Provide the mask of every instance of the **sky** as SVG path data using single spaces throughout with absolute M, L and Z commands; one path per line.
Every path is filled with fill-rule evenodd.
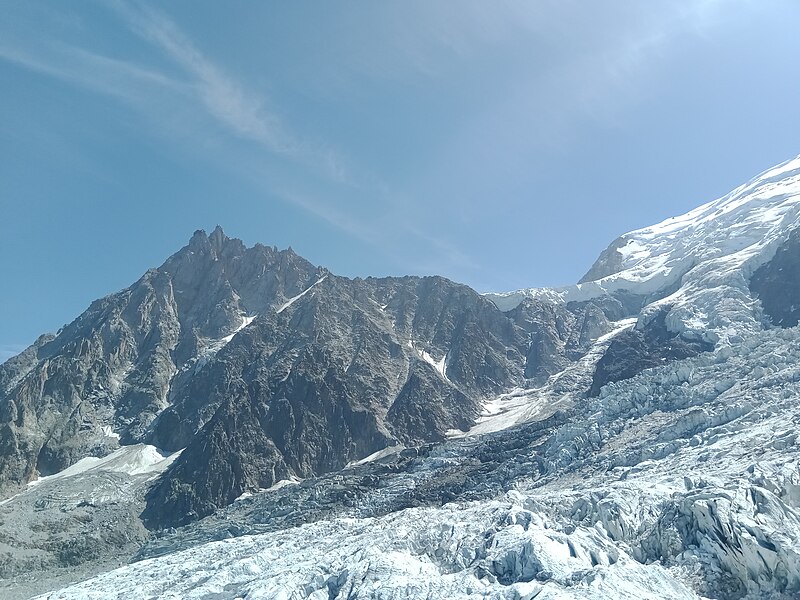
M 229 236 L 294 250 L 313 262 L 345 276 L 439 274 L 486 292 L 575 283 L 617 235 L 664 220 L 722 195 L 771 166 L 800 154 L 799 3 L 794 0 L 564 0 L 277 2 L 182 0 L 163 2 L 0 0 L 0 273 L 0 362 L 77 317 L 95 299 L 126 287 L 188 242 L 193 231 L 221 225 Z

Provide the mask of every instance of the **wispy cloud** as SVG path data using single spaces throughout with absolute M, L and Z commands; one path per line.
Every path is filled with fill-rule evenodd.
M 188 106 L 212 118 L 228 133 L 239 139 L 253 142 L 268 154 L 302 164 L 335 183 L 347 185 L 356 185 L 349 161 L 331 146 L 319 140 L 305 139 L 293 132 L 263 94 L 249 89 L 203 53 L 184 31 L 164 13 L 147 5 L 116 2 L 111 5 L 124 24 L 143 41 L 156 49 L 179 69 L 175 72 L 118 59 L 62 42 L 22 39 L 0 42 L 0 58 L 26 68 L 117 99 L 140 110 L 153 120 L 163 119 L 163 101 L 153 101 L 156 93 L 170 93 L 176 113 L 185 113 Z
M 501 207 L 521 200 L 511 197 L 514 176 L 528 185 L 527 175 L 540 156 L 560 152 L 588 119 L 609 124 L 647 92 L 647 79 L 684 32 L 706 31 L 724 7 L 747 0 L 688 0 L 642 4 L 635 0 L 623 0 L 612 8 L 571 0 L 464 2 L 455 7 L 423 1 L 398 4 L 374 3 L 352 10 L 333 10 L 330 19 L 340 19 L 328 31 L 326 23 L 310 23 L 309 32 L 324 32 L 337 60 L 324 60 L 314 53 L 302 78 L 309 96 L 321 96 L 316 117 L 336 119 L 341 114 L 363 130 L 333 140 L 338 146 L 302 133 L 305 123 L 294 121 L 263 88 L 241 77 L 165 8 L 146 3 L 112 1 L 112 13 L 123 35 L 137 44 L 128 61 L 102 54 L 108 47 L 72 38 L 80 47 L 33 35 L 0 40 L 0 58 L 40 73 L 107 96 L 137 110 L 184 153 L 205 152 L 208 160 L 287 203 L 299 207 L 345 234 L 422 265 L 435 259 L 437 270 L 462 273 L 480 268 L 474 241 L 441 232 L 456 219 L 475 222 Z M 369 100 L 369 112 L 387 138 L 364 145 L 372 153 L 384 143 L 391 158 L 392 135 L 426 158 L 415 162 L 412 171 L 358 152 L 358 138 L 373 135 L 361 121 L 358 94 Z M 397 113 L 413 130 L 400 132 L 390 123 Z M 433 97 L 449 110 L 424 105 Z M 428 136 L 428 122 L 437 133 Z
M 184 31 L 163 12 L 140 3 L 115 2 L 111 5 L 119 18 L 137 37 L 160 52 L 177 70 L 121 60 L 55 40 L 19 39 L 14 43 L 0 42 L 0 59 L 88 90 L 112 97 L 138 111 L 155 124 L 162 135 L 174 133 L 176 114 L 183 119 L 192 112 L 212 118 L 228 134 L 237 139 L 256 143 L 250 150 L 238 149 L 248 155 L 253 169 L 263 172 L 273 159 L 289 162 L 331 185 L 352 189 L 373 185 L 374 178 L 364 173 L 357 176 L 353 164 L 332 146 L 319 140 L 309 140 L 295 134 L 262 94 L 249 89 L 203 53 Z M 285 201 L 297 205 L 339 229 L 350 234 L 360 231 L 362 239 L 369 229 L 356 225 L 357 217 L 349 217 L 337 209 L 330 200 L 324 200 L 296 190 L 280 191 L 261 177 L 259 182 Z M 207 127 L 189 127 L 177 137 L 202 138 L 203 144 L 191 143 L 190 152 L 205 144 L 209 134 Z M 234 161 L 216 155 L 217 164 L 228 162 L 235 169 Z
M 160 49 L 189 76 L 207 112 L 238 136 L 258 142 L 270 151 L 282 154 L 297 155 L 302 152 L 302 144 L 290 134 L 280 118 L 266 107 L 264 98 L 246 90 L 243 86 L 203 54 L 187 35 L 161 11 L 142 5 L 132 5 L 120 2 L 114 5 L 135 33 Z
M 152 94 L 153 86 L 181 93 L 185 92 L 185 85 L 157 71 L 54 41 L 44 44 L 33 45 L 29 48 L 14 47 L 0 41 L 0 59 L 7 61 L 36 72 L 100 93 L 113 96 L 128 103 Z

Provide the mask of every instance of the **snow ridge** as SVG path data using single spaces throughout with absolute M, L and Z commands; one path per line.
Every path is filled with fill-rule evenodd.
M 41 477 L 30 482 L 27 487 L 40 485 L 46 482 L 77 476 L 90 471 L 103 471 L 124 473 L 133 476 L 148 474 L 157 475 L 165 471 L 180 454 L 181 451 L 169 454 L 162 453 L 155 446 L 144 444 L 135 444 L 128 446 L 124 446 L 104 457 L 86 457 L 67 468 L 55 474 Z
M 587 275 L 591 280 L 576 285 L 550 289 L 530 289 L 486 295 L 502 310 L 510 310 L 527 297 L 565 302 L 584 301 L 623 290 L 646 297 L 677 286 L 678 290 L 660 303 L 678 307 L 667 323 L 672 331 L 690 331 L 716 342 L 733 335 L 736 321 L 749 322 L 749 331 L 755 331 L 758 319 L 745 283 L 754 270 L 769 260 L 788 233 L 800 225 L 800 156 L 767 171 L 723 197 L 677 217 L 673 217 L 655 225 L 624 234 L 607 249 Z M 718 307 L 723 298 L 733 298 L 721 311 Z

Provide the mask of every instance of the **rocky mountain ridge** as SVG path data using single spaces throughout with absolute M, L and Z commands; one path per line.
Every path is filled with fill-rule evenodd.
M 147 443 L 167 452 L 184 452 L 151 492 L 145 520 L 154 528 L 182 524 L 226 505 L 245 492 L 266 488 L 281 480 L 324 474 L 392 445 L 442 441 L 449 429 L 469 430 L 486 401 L 511 387 L 546 378 L 587 351 L 596 336 L 606 332 L 620 305 L 591 303 L 569 309 L 529 302 L 506 314 L 471 289 L 438 277 L 345 279 L 314 266 L 292 252 L 259 246 L 248 248 L 217 229 L 209 235 L 196 231 L 188 245 L 127 289 L 96 302 L 74 322 L 0 367 L 3 411 L 0 429 L 0 481 L 10 493 L 36 477 L 56 473 L 86 456 L 102 456 L 122 444 Z

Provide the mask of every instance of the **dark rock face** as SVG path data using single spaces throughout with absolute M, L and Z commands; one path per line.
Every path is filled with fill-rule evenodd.
M 184 523 L 226 505 L 242 494 L 293 476 L 304 478 L 333 471 L 389 445 L 441 442 L 449 429 L 469 429 L 487 399 L 531 379 L 541 382 L 581 356 L 623 308 L 616 299 L 567 307 L 527 302 L 506 314 L 468 287 L 437 277 L 347 279 L 335 276 L 292 253 L 258 245 L 250 249 L 216 229 L 211 235 L 196 231 L 189 244 L 127 289 L 93 303 L 87 311 L 55 336 L 43 337 L 24 353 L 0 366 L 0 492 L 7 493 L 39 474 L 57 473 L 86 455 L 103 456 L 121 444 L 140 442 L 183 453 L 150 492 L 144 517 L 152 528 Z
M 595 340 L 612 329 L 612 323 L 637 313 L 642 308 L 644 297 L 621 293 L 615 295 L 607 295 L 585 302 L 564 304 L 556 304 L 527 298 L 507 315 L 529 335 L 525 366 L 525 378 L 536 384 L 540 384 L 586 354 Z
M 268 311 L 240 333 L 175 396 L 172 404 L 154 423 L 152 441 L 169 450 L 187 446 L 171 471 L 151 492 L 145 517 L 152 524 L 179 524 L 228 504 L 244 492 L 267 487 L 290 476 L 307 477 L 340 469 L 349 463 L 397 442 L 408 444 L 443 440 L 447 429 L 467 429 L 477 417 L 482 401 L 523 379 L 526 335 L 483 298 L 470 289 L 439 278 L 421 278 L 349 280 L 329 275 L 296 303 L 280 312 Z
M 339 516 L 366 518 L 380 516 L 410 507 L 437 506 L 456 500 L 467 501 L 491 498 L 508 489 L 514 477 L 539 477 L 546 473 L 540 446 L 552 433 L 553 429 L 569 421 L 570 415 L 559 412 L 546 419 L 481 437 L 421 445 L 374 461 L 317 477 L 238 501 L 204 519 L 179 528 L 160 531 L 142 548 L 135 560 L 153 558 L 211 541 L 270 532 Z
M 581 283 L 598 280 L 616 273 L 620 271 L 622 267 L 622 255 L 618 250 L 623 247 L 629 242 L 623 236 L 613 241 L 601 254 L 589 270 L 578 282 Z
M 597 395 L 606 383 L 628 379 L 649 368 L 660 366 L 670 361 L 692 357 L 702 352 L 713 350 L 713 344 L 695 339 L 688 339 L 667 329 L 665 320 L 670 308 L 664 308 L 641 329 L 635 328 L 621 333 L 611 343 L 603 356 L 598 362 L 589 393 L 592 397 Z
M 772 324 L 781 327 L 795 327 L 800 321 L 800 231 L 796 230 L 790 234 L 786 242 L 780 246 L 772 260 L 759 268 L 753 275 L 750 281 L 750 290 L 761 302 L 764 312 L 770 320 Z
M 540 301 L 525 300 L 510 313 L 515 322 L 531 335 L 526 358 L 525 377 L 538 382 L 543 382 L 550 376 L 564 369 L 570 361 L 567 354 L 571 347 L 569 338 L 576 325 L 576 317 L 562 306 Z

